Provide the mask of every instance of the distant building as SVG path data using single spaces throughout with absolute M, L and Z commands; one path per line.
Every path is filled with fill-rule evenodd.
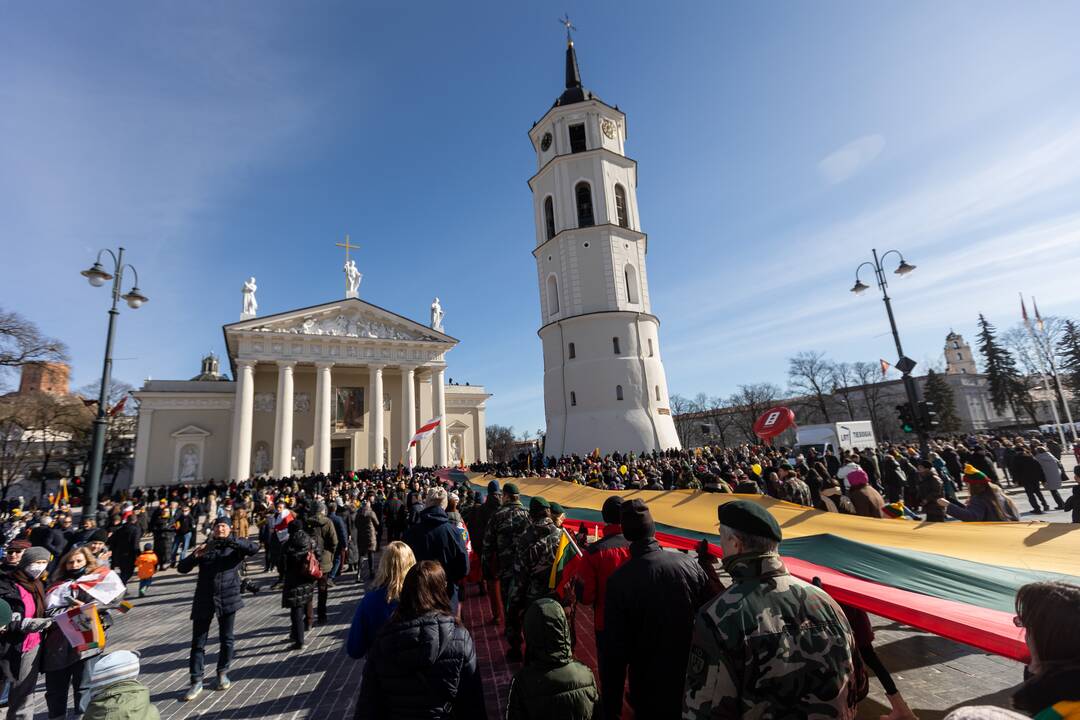
M 944 353 L 946 364 L 946 374 L 969 374 L 974 375 L 978 373 L 972 350 L 961 335 L 951 331 L 946 337 L 946 343 Z
M 22 366 L 18 395 L 40 392 L 55 396 L 67 396 L 71 394 L 69 388 L 70 368 L 66 363 L 58 362 L 34 362 Z

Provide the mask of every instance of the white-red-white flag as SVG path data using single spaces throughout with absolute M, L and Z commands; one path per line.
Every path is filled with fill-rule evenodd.
M 413 447 L 434 433 L 442 422 L 442 416 L 433 418 L 417 429 L 408 446 Z

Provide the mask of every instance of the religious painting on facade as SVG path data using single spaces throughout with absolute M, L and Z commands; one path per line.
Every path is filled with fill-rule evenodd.
M 341 430 L 348 429 L 363 429 L 364 409 L 364 388 L 337 387 L 336 390 L 334 423 L 337 429 Z

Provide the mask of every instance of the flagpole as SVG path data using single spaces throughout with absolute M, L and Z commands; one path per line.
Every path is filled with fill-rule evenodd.
M 1051 375 L 1054 380 L 1058 395 L 1063 404 L 1067 422 L 1070 428 L 1074 444 L 1078 442 L 1077 432 L 1068 402 L 1065 397 L 1062 388 L 1048 333 L 1038 311 L 1037 305 L 1033 296 L 1033 305 L 1035 309 L 1036 318 L 1042 332 L 1045 349 L 1041 344 L 1039 348 L 1040 352 L 1045 352 L 1045 358 L 1049 363 Z M 1066 444 L 1062 432 L 1062 446 L 1064 450 Z
M 1044 389 L 1049 390 L 1049 384 L 1046 377 L 1045 358 L 1043 357 L 1041 345 L 1037 338 L 1023 302 L 1023 298 L 1021 293 L 1022 308 L 1024 323 L 1035 346 L 1036 344 L 1040 381 Z M 1057 408 L 1057 403 L 1052 391 L 1050 391 L 1050 397 L 1049 401 L 1055 426 L 1057 428 L 1062 449 L 1068 446 L 1061 426 L 1060 419 Z

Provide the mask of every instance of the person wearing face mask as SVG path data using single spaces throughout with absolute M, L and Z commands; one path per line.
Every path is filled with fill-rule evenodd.
M 82 713 L 86 705 L 90 680 L 90 664 L 87 660 L 101 653 L 101 649 L 93 649 L 81 654 L 74 649 L 64 636 L 60 628 L 54 624 L 45 634 L 42 644 L 42 659 L 41 668 L 46 677 L 46 701 L 49 719 L 66 718 L 69 686 L 74 694 L 74 706 L 76 713 Z M 52 617 L 94 599 L 79 589 L 65 591 L 62 586 L 80 578 L 98 567 L 96 560 L 88 548 L 78 548 L 65 555 L 59 562 L 55 577 L 51 579 L 46 596 L 46 614 Z
M 855 689 L 864 685 L 853 634 L 841 607 L 823 590 L 791 576 L 777 553 L 782 536 L 779 524 L 765 508 L 751 501 L 741 500 L 721 504 L 718 511 L 723 566 L 733 583 L 697 613 L 686 671 L 682 716 L 684 720 L 745 716 L 776 717 L 854 718 L 859 697 Z M 784 672 L 771 672 L 776 667 L 786 668 Z
M 10 691 L 7 716 L 8 720 L 21 719 L 32 720 L 34 711 L 34 696 L 39 668 L 41 633 L 51 625 L 51 619 L 45 617 L 44 587 L 40 579 L 51 559 L 49 551 L 42 547 L 30 547 L 23 552 L 16 570 L 8 574 L 0 575 L 0 597 L 10 605 L 13 611 L 12 622 L 0 632 L 0 662 L 5 665 L 4 674 L 13 679 Z

